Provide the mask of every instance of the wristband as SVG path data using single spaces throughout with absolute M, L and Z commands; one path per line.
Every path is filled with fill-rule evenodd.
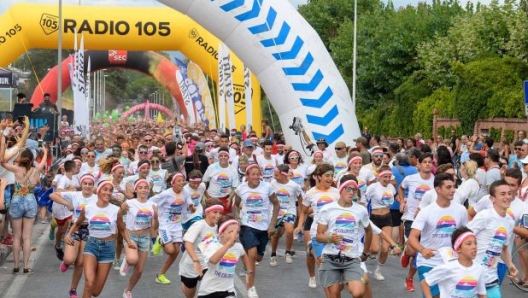
M 331 243 L 331 235 L 330 232 L 327 236 L 327 243 Z
M 200 263 L 200 261 L 198 260 L 193 260 L 194 263 Z
M 397 246 L 395 245 L 391 245 L 389 248 L 392 250 Z

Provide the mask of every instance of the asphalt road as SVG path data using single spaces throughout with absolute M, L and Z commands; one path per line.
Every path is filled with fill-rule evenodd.
M 33 245 L 37 247 L 36 251 L 32 253 L 30 266 L 35 270 L 32 275 L 15 275 L 11 274 L 13 263 L 11 255 L 0 269 L 0 297 L 4 298 L 35 297 L 68 297 L 72 269 L 62 274 L 59 269 L 60 262 L 55 256 L 52 242 L 48 240 L 47 225 L 36 224 L 33 235 Z M 308 277 L 304 260 L 305 253 L 302 243 L 294 242 L 296 253 L 293 264 L 286 264 L 283 257 L 284 251 L 283 244 L 279 245 L 279 259 L 277 267 L 269 267 L 269 245 L 267 254 L 257 268 L 256 277 L 256 287 L 260 297 L 264 298 L 271 297 L 314 298 L 324 297 L 323 290 L 319 287 L 315 289 L 308 288 Z M 159 285 L 154 282 L 155 275 L 165 259 L 165 256 L 149 257 L 143 276 L 133 293 L 134 297 L 182 297 L 176 262 L 166 276 L 172 281 L 171 285 Z M 377 281 L 372 278 L 373 297 L 410 298 L 416 298 L 421 297 L 417 277 L 415 278 L 416 293 L 407 293 L 404 288 L 404 279 L 407 271 L 401 268 L 398 257 L 391 256 L 384 270 L 385 281 Z M 122 297 L 123 290 L 128 281 L 128 277 L 121 277 L 117 271 L 112 270 L 102 293 L 99 297 Z M 503 298 L 520 297 L 525 295 L 506 282 L 503 286 Z M 246 297 L 247 293 L 244 287 L 244 277 L 236 276 L 236 287 L 240 297 Z M 376 263 L 374 259 L 367 262 L 368 271 L 374 271 Z M 78 293 L 82 292 L 83 278 Z M 343 293 L 343 297 L 350 297 L 347 293 Z

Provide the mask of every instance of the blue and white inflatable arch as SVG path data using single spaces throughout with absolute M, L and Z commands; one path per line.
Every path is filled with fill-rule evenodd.
M 189 16 L 223 41 L 248 67 L 258 78 L 279 117 L 287 142 L 295 148 L 305 147 L 306 136 L 313 142 L 320 138 L 325 138 L 332 148 L 337 141 L 343 141 L 350 144 L 360 133 L 355 112 L 355 103 L 352 102 L 349 91 L 338 70 L 317 33 L 313 29 L 288 1 L 284 0 L 160 0 L 158 1 Z

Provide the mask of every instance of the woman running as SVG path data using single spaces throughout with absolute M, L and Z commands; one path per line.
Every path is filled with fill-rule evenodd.
M 184 175 L 180 173 L 175 173 L 171 180 L 172 188 L 166 190 L 157 195 L 150 198 L 149 200 L 158 206 L 159 218 L 159 225 L 158 236 L 153 246 L 152 251 L 155 255 L 159 255 L 162 248 L 167 255 L 167 259 L 162 267 L 156 276 L 155 283 L 166 285 L 170 284 L 170 280 L 164 275 L 176 259 L 179 253 L 182 240 L 182 216 L 184 211 L 188 208 L 191 212 L 195 211 L 194 205 L 192 201 L 190 193 L 184 189 L 185 179 Z
M 72 226 L 65 239 L 66 245 L 74 245 L 72 235 L 77 232 L 84 222 L 88 222 L 88 230 L 89 236 L 84 249 L 83 263 L 85 279 L 85 285 L 82 297 L 100 296 L 111 268 L 115 253 L 116 230 L 119 229 L 128 245 L 129 249 L 137 249 L 136 245 L 130 239 L 126 232 L 121 210 L 117 206 L 110 204 L 113 190 L 113 184 L 109 181 L 102 181 L 97 188 L 97 194 L 98 198 L 96 202 L 84 206 L 77 220 Z
M 197 284 L 202 278 L 208 267 L 204 260 L 202 252 L 198 249 L 198 245 L 203 242 L 213 240 L 217 233 L 217 224 L 222 215 L 224 208 L 221 201 L 213 199 L 206 204 L 205 219 L 198 221 L 190 227 L 183 237 L 185 248 L 182 258 L 179 265 L 179 273 L 181 277 L 181 286 L 183 294 L 188 298 L 195 297 Z M 193 170 L 191 173 L 196 171 L 201 174 L 198 170 Z
M 123 293 L 123 298 L 132 298 L 132 291 L 142 275 L 148 255 L 150 247 L 150 227 L 157 229 L 159 224 L 158 219 L 158 213 L 156 205 L 152 202 L 147 200 L 150 186 L 146 179 L 140 179 L 134 183 L 135 194 L 136 198 L 125 201 L 121 205 L 121 211 L 127 213 L 126 220 L 126 229 L 132 242 L 136 245 L 137 249 L 131 249 L 125 246 L 125 256 L 120 267 L 120 275 L 125 277 L 129 270 L 130 266 L 134 266 L 134 270 L 128 284 Z
M 166 169 L 161 169 L 160 164 L 161 166 L 161 160 L 159 154 L 154 154 L 150 160 L 151 164 L 151 168 L 148 175 L 149 178 L 152 179 L 153 185 L 152 189 L 154 194 L 157 194 L 163 191 L 168 188 L 167 187 L 166 181 L 170 175 Z
M 124 180 L 125 170 L 124 166 L 116 160 L 111 170 L 111 181 L 113 185 L 113 191 L 112 195 L 111 204 L 121 208 L 122 203 L 129 199 L 133 199 L 133 192 L 126 188 L 126 184 Z M 120 261 L 123 248 L 123 235 L 118 231 L 117 235 L 116 250 L 116 254 L 115 258 L 113 262 L 113 269 L 118 271 L 121 265 Z M 127 213 L 123 212 L 125 218 Z
M 192 170 L 188 175 L 188 183 L 184 187 L 185 190 L 191 194 L 191 198 L 195 209 L 194 213 L 189 211 L 183 213 L 182 222 L 183 232 L 187 231 L 194 223 L 199 221 L 202 219 L 203 211 L 203 205 L 207 205 L 204 203 L 202 206 L 202 198 L 205 198 L 204 194 L 206 189 L 205 183 L 202 182 L 202 173 L 198 170 Z
M 198 291 L 198 298 L 237 298 L 234 282 L 236 265 L 241 257 L 245 268 L 250 268 L 251 262 L 246 255 L 243 246 L 236 241 L 239 237 L 240 229 L 239 223 L 230 216 L 223 216 L 218 223 L 218 237 L 211 242 L 207 241 L 202 242 L 199 246 L 204 255 L 205 262 L 209 268 L 204 275 Z M 254 275 L 252 270 L 246 272 L 248 276 Z
M 73 245 L 66 245 L 64 251 L 63 261 L 61 262 L 60 269 L 61 272 L 66 272 L 69 266 L 74 264 L 74 271 L 72 277 L 71 285 L 69 293 L 70 298 L 77 298 L 77 288 L 83 272 L 83 253 L 88 236 L 88 222 L 84 221 L 79 227 L 77 231 L 72 234 Z M 85 174 L 80 178 L 81 191 L 75 192 L 67 192 L 53 193 L 50 195 L 50 199 L 59 204 L 67 206 L 68 210 L 73 210 L 73 218 L 72 223 L 76 222 L 80 214 L 83 207 L 88 204 L 95 203 L 97 200 L 97 196 L 93 192 L 95 182 L 95 178 L 90 174 Z

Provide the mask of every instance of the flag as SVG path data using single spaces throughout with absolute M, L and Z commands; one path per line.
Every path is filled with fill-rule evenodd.
M 81 34 L 80 44 L 77 48 L 77 32 L 75 32 L 74 45 L 74 49 L 73 78 L 72 83 L 74 102 L 74 114 L 73 125 L 75 132 L 84 136 L 89 136 L 89 105 L 86 99 L 86 90 L 84 68 L 84 36 Z
M 227 105 L 228 121 L 228 125 L 229 129 L 236 129 L 235 115 L 234 94 L 233 90 L 232 67 L 232 63 L 230 55 L 230 49 L 223 43 L 221 43 L 221 55 L 219 55 L 219 60 L 221 60 L 221 66 L 223 73 L 223 85 L 225 100 Z
M 174 57 L 175 62 L 179 69 L 181 73 L 188 92 L 192 102 L 195 113 L 196 122 L 208 124 L 208 121 L 205 116 L 205 110 L 201 95 L 199 91 L 199 87 L 189 76 L 188 69 L 187 65 L 180 60 Z
M 91 82 L 90 78 L 91 74 L 91 60 L 89 55 L 88 59 L 86 79 L 86 100 L 89 108 L 91 101 Z
M 197 64 L 190 61 L 187 66 L 187 75 L 198 87 L 201 98 L 202 103 L 204 107 L 204 113 L 206 120 L 205 122 L 207 127 L 216 127 L 217 123 L 217 116 L 215 112 L 215 108 L 209 86 L 204 74 L 200 67 Z
M 226 102 L 224 86 L 224 80 L 223 61 L 222 57 L 225 55 L 223 54 L 224 50 L 221 41 L 219 45 L 218 56 L 218 79 L 217 83 L 218 95 L 217 99 L 218 103 L 218 110 L 219 126 L 218 128 L 225 132 L 226 116 Z
M 176 71 L 176 80 L 180 88 L 184 102 L 186 111 L 187 111 L 189 124 L 193 124 L 196 123 L 196 119 L 195 112 L 191 96 L 188 90 L 187 85 L 179 67 Z
M 252 94 L 251 77 L 251 73 L 249 69 L 245 64 L 244 66 L 244 84 L 245 88 L 246 118 L 246 131 L 249 133 L 252 129 Z

